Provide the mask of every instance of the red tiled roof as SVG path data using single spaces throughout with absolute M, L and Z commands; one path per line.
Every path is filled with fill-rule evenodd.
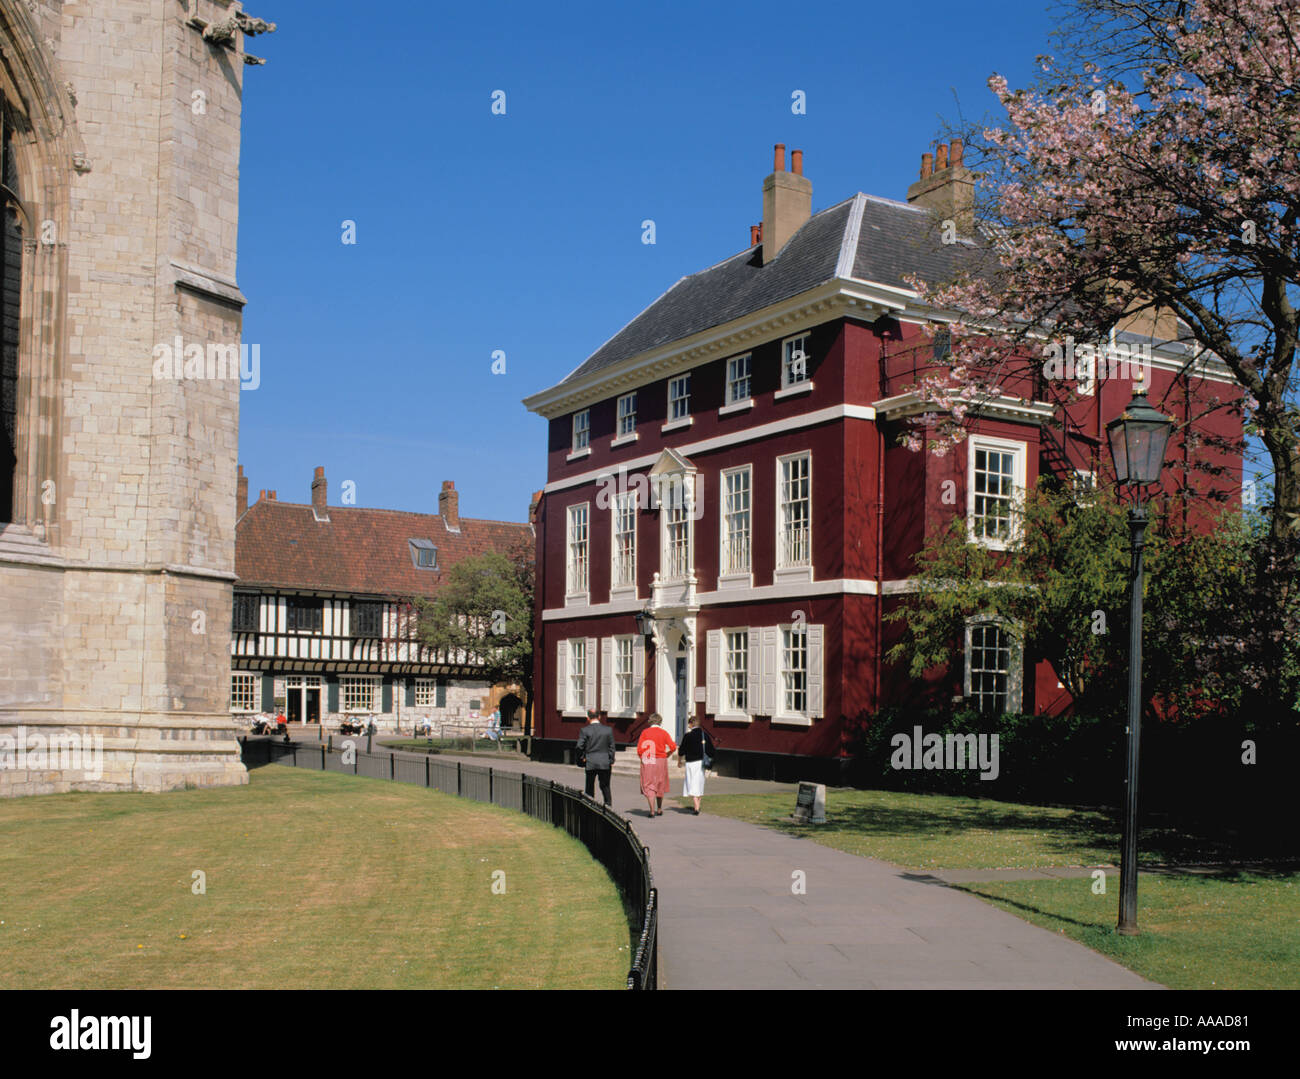
M 436 595 L 450 567 L 466 558 L 492 551 L 506 554 L 523 542 L 531 556 L 534 540 L 529 524 L 460 518 L 460 533 L 448 532 L 441 515 L 355 507 L 328 506 L 329 522 L 316 521 L 311 505 L 291 504 L 263 498 L 249 507 L 236 524 L 236 571 L 239 585 L 398 597 Z M 420 569 L 413 564 L 409 540 L 427 540 L 437 547 L 437 569 Z

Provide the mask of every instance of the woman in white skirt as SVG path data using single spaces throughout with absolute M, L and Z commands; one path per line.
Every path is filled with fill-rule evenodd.
M 698 815 L 700 811 L 700 797 L 704 794 L 705 774 L 704 756 L 711 758 L 715 755 L 715 744 L 709 733 L 699 726 L 699 718 L 693 715 L 688 718 L 689 729 L 683 737 L 677 753 L 685 763 L 685 773 L 683 795 L 693 798 L 694 805 L 693 814 Z

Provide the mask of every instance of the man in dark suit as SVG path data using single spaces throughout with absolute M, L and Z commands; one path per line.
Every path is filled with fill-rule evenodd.
M 600 722 L 599 714 L 596 709 L 588 709 L 589 724 L 581 731 L 576 744 L 577 758 L 585 767 L 585 794 L 593 798 L 596 780 L 599 780 L 603 801 L 606 806 L 611 805 L 610 781 L 615 749 L 613 729 Z

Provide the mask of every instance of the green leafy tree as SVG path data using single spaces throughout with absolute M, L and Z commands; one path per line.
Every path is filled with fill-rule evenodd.
M 438 595 L 432 599 L 416 598 L 413 603 L 419 613 L 417 633 L 421 643 L 447 656 L 449 663 L 461 666 L 493 684 L 520 684 L 526 696 L 526 730 L 531 730 L 533 703 L 533 651 L 535 567 L 532 550 L 522 543 L 507 554 L 492 552 L 463 560 L 452 566 Z
M 1081 712 L 1098 718 L 1122 715 L 1126 704 L 1130 554 L 1124 507 L 1109 488 L 1089 493 L 1084 502 L 1049 481 L 1030 491 L 1018 511 L 1019 535 L 1004 553 L 970 542 L 962 519 L 932 541 L 917 558 L 918 592 L 889 618 L 904 627 L 903 637 L 889 652 L 890 661 L 906 663 L 912 678 L 948 663 L 959 648 L 968 617 L 998 618 L 1029 655 L 1047 660 Z M 1145 554 L 1143 698 L 1160 718 L 1179 721 L 1252 711 L 1260 694 L 1282 684 L 1284 714 L 1297 706 L 1300 634 L 1280 637 L 1260 630 L 1262 613 L 1275 607 L 1275 597 L 1258 595 L 1253 583 L 1261 577 L 1255 562 L 1272 548 L 1266 521 L 1226 513 L 1211 533 L 1183 532 L 1178 515 L 1163 515 L 1158 503 Z M 1300 629 L 1300 605 L 1293 596 L 1289 604 L 1293 629 Z

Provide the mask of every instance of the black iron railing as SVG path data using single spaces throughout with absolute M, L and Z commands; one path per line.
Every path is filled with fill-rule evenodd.
M 612 878 L 621 893 L 632 933 L 637 941 L 627 980 L 628 990 L 657 988 L 657 898 L 647 852 L 626 819 L 573 788 L 525 774 L 427 757 L 422 760 L 390 752 L 370 753 L 354 748 L 332 749 L 322 745 L 303 745 L 246 737 L 241 739 L 243 762 L 248 766 L 276 763 L 403 782 L 513 809 L 562 829 L 581 841 Z

